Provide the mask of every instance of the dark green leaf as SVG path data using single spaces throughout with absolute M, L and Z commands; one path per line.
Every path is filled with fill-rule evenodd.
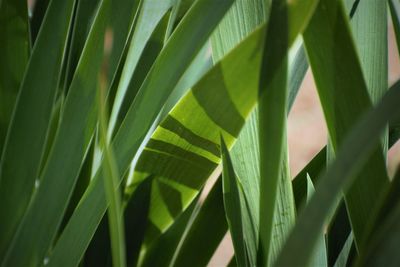
M 114 148 L 119 173 L 124 173 L 138 149 L 154 120 L 168 96 L 191 61 L 204 44 L 215 26 L 232 3 L 230 0 L 216 2 L 209 0 L 200 0 L 193 6 L 169 40 L 145 80 L 112 144 Z M 85 195 L 82 199 L 70 221 L 60 238 L 54 249 L 50 262 L 56 265 L 63 263 L 69 265 L 74 265 L 78 263 L 102 217 L 107 207 L 102 180 L 101 171 L 96 176 L 92 181 Z M 71 245 L 76 243 L 79 236 L 79 245 Z M 69 251 L 68 255 L 64 254 L 67 247 Z M 92 210 L 89 215 L 86 210 Z M 204 17 L 205 12 L 208 16 Z
M 354 176 L 361 170 L 376 146 L 381 133 L 388 122 L 399 117 L 399 112 L 398 103 L 400 100 L 400 82 L 397 82 L 382 99 L 382 101 L 372 110 L 363 116 L 343 142 L 341 147 L 336 155 L 336 159 L 330 166 L 325 174 L 320 178 L 316 188 L 316 192 L 300 216 L 295 227 L 283 249 L 275 266 L 306 266 L 310 261 L 312 253 L 320 235 L 323 231 L 324 224 L 338 204 L 337 199 L 340 195 L 342 190 L 346 191 L 357 176 Z
M 223 181 L 223 195 L 225 211 L 226 216 L 232 239 L 235 252 L 236 261 L 239 266 L 251 266 L 247 254 L 247 250 L 245 242 L 245 238 L 249 235 L 245 235 L 245 231 L 244 226 L 242 220 L 243 216 L 241 212 L 241 198 L 240 191 L 237 178 L 229 155 L 229 152 L 224 141 L 221 136 L 221 150 L 223 169 L 222 173 Z
M 189 225 L 188 232 L 184 235 L 183 239 L 178 247 L 170 266 L 206 266 L 210 260 L 227 231 L 227 225 L 224 210 L 222 186 L 222 180 L 220 177 L 213 187 L 195 218 Z
M 49 7 L 49 11 L 32 52 L 21 86 L 18 99 L 16 103 L 11 123 L 9 127 L 0 165 L 0 210 L 2 217 L 0 221 L 0 230 L 3 234 L 0 240 L 0 259 L 5 260 L 5 251 L 10 248 L 12 238 L 29 202 L 34 189 L 35 181 L 38 175 L 42 156 L 45 148 L 46 137 L 50 120 L 53 103 L 57 89 L 62 63 L 63 55 L 74 4 L 74 0 L 66 1 L 53 1 Z M 29 51 L 21 52 L 16 49 L 28 49 L 27 44 L 20 46 L 18 39 L 15 39 L 16 50 L 9 54 L 21 53 L 21 64 Z M 17 17 L 17 22 L 24 17 L 23 10 L 14 9 L 14 16 L 12 10 L 7 10 L 7 14 Z M 16 80 L 23 70 L 18 70 L 18 65 L 15 65 Z M 10 101 L 12 101 L 15 88 L 10 91 Z M 2 8 L 13 7 L 4 2 Z M 10 84 L 14 87 L 18 84 L 18 80 Z M 12 65 L 5 64 L 6 69 Z M 0 78 L 7 83 L 8 79 Z

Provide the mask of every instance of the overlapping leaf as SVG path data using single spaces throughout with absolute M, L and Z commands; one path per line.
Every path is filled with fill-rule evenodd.
M 341 144 L 345 135 L 361 115 L 365 111 L 371 106 L 371 102 L 364 76 L 352 37 L 347 16 L 341 1 L 335 1 L 328 4 L 322 1 L 319 8 L 304 35 L 304 40 L 323 109 L 333 150 L 337 150 Z M 376 198 L 388 182 L 383 154 L 381 147 L 377 147 L 375 153 L 371 155 L 370 164 L 365 165 L 365 169 L 360 173 L 359 177 L 345 197 L 347 206 L 352 224 L 356 243 L 360 242 L 363 237 L 365 223 L 368 219 Z M 383 85 L 378 85 L 380 91 Z
M 214 28 L 231 4 L 230 0 L 216 2 L 209 0 L 200 0 L 190 9 L 179 25 L 152 67 L 128 112 L 112 143 L 115 150 L 117 168 L 119 173 L 125 172 L 152 124 L 169 95 L 192 60 L 204 44 Z M 61 262 L 73 265 L 78 263 L 102 217 L 107 208 L 102 181 L 101 170 L 92 181 L 90 185 L 55 247 L 50 262 L 56 265 Z M 74 248 L 67 256 L 64 252 L 65 248 Z M 210 14 L 206 17 L 201 15 L 205 13 Z M 92 210 L 89 215 L 86 210 Z M 77 237 L 79 237 L 79 243 L 77 243 Z
M 74 4 L 74 0 L 52 2 L 49 7 L 49 11 L 34 47 L 21 85 L 19 95 L 13 113 L 12 121 L 9 127 L 6 141 L 0 163 L 0 198 L 1 202 L 0 211 L 3 218 L 0 223 L 0 227 L 2 234 L 0 241 L 0 258 L 5 259 L 5 250 L 9 248 L 13 236 L 29 202 L 39 170 L 41 160 L 45 145 L 47 132 L 54 99 L 57 92 L 63 57 Z M 14 9 L 16 19 L 15 23 L 24 16 L 23 9 Z M 12 6 L 5 2 L 1 6 L 12 15 Z M 15 53 L 21 53 L 22 58 L 29 51 L 16 51 L 20 45 L 16 44 Z M 16 78 L 21 74 L 21 70 L 15 69 Z M 5 82 L 13 77 L 6 75 L 10 78 L 0 80 Z M 10 57 L 14 54 L 10 53 Z

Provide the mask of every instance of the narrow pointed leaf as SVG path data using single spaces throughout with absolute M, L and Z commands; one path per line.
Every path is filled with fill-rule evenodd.
M 276 266 L 295 266 L 293 265 L 305 266 L 310 263 L 312 253 L 317 243 L 326 221 L 336 207 L 338 198 L 342 191 L 346 191 L 354 180 L 357 174 L 363 167 L 379 142 L 378 140 L 385 126 L 390 120 L 397 119 L 399 115 L 398 101 L 400 100 L 400 82 L 397 82 L 382 99 L 382 100 L 376 107 L 365 114 L 345 139 L 340 149 L 336 154 L 336 159 L 330 166 L 327 171 L 320 179 L 316 187 L 316 191 L 312 198 L 298 219 L 295 227 L 283 249 L 276 263 Z
M 107 115 L 106 105 L 105 88 L 100 85 L 100 92 L 98 92 L 98 108 L 99 134 L 100 144 L 103 149 L 104 161 L 103 170 L 104 185 L 107 201 L 109 205 L 108 212 L 108 217 L 111 243 L 112 259 L 113 266 L 125 267 L 126 265 L 125 236 L 124 231 L 123 213 L 121 203 L 121 197 L 118 189 L 119 185 L 119 174 L 117 170 L 113 149 L 108 142 L 107 133 L 107 122 L 106 113 Z
M 310 266 L 318 266 L 322 267 L 324 266 L 328 266 L 327 254 L 325 240 L 325 235 L 321 234 L 316 246 L 313 257 L 312 257 Z M 314 193 L 315 193 L 315 189 L 314 188 L 313 183 L 309 175 L 307 175 L 307 201 L 309 201 Z
M 222 185 L 222 180 L 220 176 L 216 182 L 201 207 L 198 213 L 189 225 L 188 232 L 184 235 L 183 239 L 178 247 L 170 266 L 206 266 L 210 260 L 227 231 L 227 224 L 224 212 Z
M 12 121 L 8 129 L 7 138 L 3 151 L 0 164 L 0 211 L 3 218 L 0 222 L 0 230 L 3 234 L 0 240 L 0 258 L 5 260 L 5 250 L 10 247 L 12 238 L 29 202 L 39 170 L 42 156 L 45 147 L 46 137 L 55 95 L 58 87 L 63 55 L 74 4 L 74 0 L 66 1 L 53 1 L 50 6 L 45 20 L 29 61 L 20 89 L 18 98 L 13 112 Z M 2 8 L 7 8 L 6 3 L 3 3 Z
M 173 225 L 154 242 L 147 250 L 141 263 L 141 266 L 147 267 L 158 266 L 162 267 L 165 266 L 169 266 L 172 259 L 180 241 L 185 233 L 190 221 L 194 215 L 195 212 L 198 212 L 198 202 L 199 198 L 196 198 L 185 211 L 178 216 Z
M 11 119 L 12 113 L 17 96 L 24 73 L 28 60 L 30 50 L 29 39 L 29 33 L 28 12 L 27 3 L 23 1 L 4 0 L 0 8 L 0 19 L 1 23 L 0 34 L 0 56 L 2 59 L 2 64 L 0 64 L 0 154 L 1 154 L 5 140 L 8 127 Z
M 30 44 L 33 45 L 36 41 L 41 25 L 42 26 L 46 12 L 49 6 L 50 2 L 50 0 L 36 0 L 34 3 L 33 12 L 32 17 L 30 21 L 30 29 L 31 39 Z
M 222 173 L 223 181 L 223 189 L 224 203 L 225 211 L 234 247 L 236 260 L 239 266 L 251 266 L 247 256 L 247 251 L 245 242 L 245 238 L 249 235 L 245 235 L 245 231 L 244 226 L 242 220 L 243 216 L 241 213 L 241 198 L 237 179 L 229 154 L 229 152 L 223 139 L 221 139 L 221 150 L 223 169 Z
M 128 112 L 126 117 L 112 143 L 115 150 L 117 167 L 120 174 L 125 172 L 152 124 L 172 90 L 185 70 L 207 39 L 232 2 L 228 0 L 215 2 L 210 0 L 199 0 L 190 10 L 177 28 L 158 58 L 148 75 Z M 92 182 L 55 247 L 50 262 L 54 259 L 54 264 L 61 262 L 68 262 L 68 265 L 74 265 L 78 263 L 103 215 L 107 207 L 104 192 L 101 173 L 98 173 Z M 69 250 L 68 256 L 63 254 L 66 248 L 74 247 L 73 251 Z M 79 246 L 75 245 L 77 235 L 79 238 Z M 91 210 L 91 215 L 87 214 L 87 209 Z M 204 17 L 205 12 L 208 16 Z
M 304 35 L 304 39 L 310 64 L 313 72 L 324 113 L 331 143 L 334 151 L 338 149 L 346 134 L 365 111 L 372 105 L 363 73 L 351 33 L 348 17 L 341 1 L 331 1 L 321 0 L 319 6 Z M 369 161 L 350 190 L 345 196 L 346 203 L 353 228 L 355 241 L 358 246 L 365 234 L 365 225 L 375 204 L 375 199 L 388 182 L 384 158 L 381 146 L 377 146 Z
M 344 267 L 348 266 L 347 262 L 348 262 L 350 251 L 354 241 L 352 233 L 351 233 L 346 240 L 346 241 L 334 264 L 333 266 L 336 267 Z
M 170 0 L 163 1 L 153 0 L 142 0 L 138 10 L 137 19 L 129 47 L 125 63 L 121 75 L 111 113 L 109 131 L 109 136 L 116 130 L 115 127 L 119 127 L 119 122 L 117 125 L 117 120 L 127 91 L 131 83 L 140 83 L 133 85 L 139 88 L 142 82 L 141 80 L 134 80 L 133 76 L 135 72 L 140 72 L 140 70 L 136 70 L 144 50 L 152 34 L 162 19 L 174 3 Z

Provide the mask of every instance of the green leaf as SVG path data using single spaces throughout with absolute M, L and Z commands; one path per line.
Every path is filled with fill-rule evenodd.
M 121 56 L 121 52 L 127 44 L 127 37 L 130 31 L 132 31 L 134 26 L 135 20 L 139 11 L 140 4 L 141 0 L 132 0 L 130 1 L 113 1 L 111 2 L 113 12 L 110 15 L 110 21 L 107 30 L 108 33 L 112 33 L 112 48 L 110 52 L 110 56 L 108 64 L 108 73 L 107 77 L 110 82 L 115 76 L 115 70 L 120 63 Z M 167 2 L 167 0 L 162 2 Z
M 337 200 L 342 191 L 346 191 L 357 176 L 354 176 L 363 168 L 379 141 L 378 140 L 387 123 L 391 120 L 399 117 L 398 108 L 398 103 L 400 100 L 400 82 L 397 82 L 382 99 L 382 101 L 373 109 L 367 112 L 357 124 L 343 142 L 339 150 L 336 154 L 336 159 L 330 166 L 325 174 L 320 178 L 314 195 L 298 219 L 295 227 L 284 247 L 276 263 L 276 266 L 305 266 L 310 262 L 313 251 L 323 230 L 326 221 L 338 204 Z
M 142 80 L 136 80 L 135 73 L 141 73 L 141 70 L 137 68 L 141 58 L 145 51 L 146 45 L 150 40 L 151 36 L 162 19 L 174 3 L 170 0 L 163 1 L 153 0 L 143 0 L 139 7 L 136 21 L 134 26 L 133 33 L 130 43 L 125 63 L 121 75 L 111 113 L 109 127 L 109 136 L 115 131 L 118 130 L 119 125 L 117 121 L 120 111 L 122 105 L 129 88 L 133 86 L 139 89 L 142 83 Z M 152 63 L 151 56 L 150 60 L 146 58 L 142 59 Z M 159 36 L 157 33 L 156 35 L 157 39 Z M 152 46 L 151 42 L 148 46 Z M 128 100 L 131 100 L 128 95 Z M 159 53 L 155 53 L 156 56 Z
M 210 260 L 227 231 L 227 224 L 225 216 L 224 209 L 222 186 L 222 180 L 220 176 L 213 187 L 200 209 L 191 222 L 189 222 L 185 233 L 177 248 L 174 256 L 169 266 L 206 266 Z
M 354 241 L 353 235 L 351 232 L 347 238 L 347 239 L 344 245 L 335 262 L 333 266 L 336 267 L 344 267 L 348 266 L 348 261 L 350 253 L 350 251 Z
M 219 133 L 221 132 L 230 147 L 234 139 L 238 134 L 245 118 L 254 106 L 256 99 L 256 86 L 258 78 L 258 73 L 253 71 L 255 66 L 259 65 L 259 43 L 262 33 L 259 29 L 233 51 L 201 79 L 183 98 L 156 130 L 147 144 L 136 166 L 136 175 L 133 182 L 138 182 L 152 174 L 167 183 L 169 187 L 181 196 L 181 204 L 172 198 L 161 198 L 155 194 L 151 204 L 150 221 L 162 232 L 171 224 L 173 220 L 192 200 L 219 162 Z M 248 73 L 241 77 L 240 73 Z M 245 93 L 244 88 L 250 89 Z M 229 120 L 223 120 L 229 116 Z M 164 215 L 160 216 L 161 211 Z M 210 101 L 205 99 L 214 99 Z
M 325 237 L 323 233 L 320 236 L 315 249 L 313 257 L 312 257 L 310 266 L 318 266 L 322 267 L 324 266 L 328 266 L 327 255 L 325 240 Z M 307 203 L 311 198 L 315 191 L 312 180 L 311 179 L 309 175 L 307 175 Z
M 258 241 L 259 209 L 259 167 L 258 124 L 258 115 L 257 110 L 253 110 L 240 133 L 236 142 L 231 152 L 232 162 L 238 172 L 238 178 L 242 186 L 240 195 L 242 207 L 238 209 L 244 221 L 243 225 L 247 220 L 249 225 L 243 226 L 246 231 L 237 234 L 243 234 L 246 241 L 247 258 L 244 259 L 252 265 L 256 265 L 256 260 Z M 264 0 L 238 0 L 234 4 L 214 33 L 211 39 L 212 43 L 213 55 L 214 62 L 217 62 L 235 46 L 261 24 L 266 21 L 265 6 Z M 233 258 L 233 261 L 236 265 L 238 259 Z M 231 229 L 232 232 L 237 230 Z M 240 253 L 236 256 L 240 257 Z
M 297 49 L 292 60 L 291 61 L 289 57 L 289 69 L 288 78 L 289 76 L 288 85 L 288 105 L 287 112 L 289 113 L 302 83 L 309 66 L 307 59 L 306 52 L 302 43 Z
M 33 47 L 33 45 L 36 41 L 41 25 L 42 26 L 45 15 L 51 1 L 49 0 L 35 0 L 32 14 L 32 18 L 30 20 L 30 43 Z
M 254 110 L 251 114 L 240 134 L 238 140 L 235 144 L 232 150 L 232 159 L 237 171 L 239 172 L 239 178 L 243 187 L 244 197 L 243 202 L 247 201 L 249 207 L 243 210 L 243 213 L 250 213 L 248 216 L 249 223 L 254 232 L 258 232 L 259 218 L 259 178 L 260 174 L 259 169 L 259 165 L 258 118 L 258 111 Z M 237 1 L 225 17 L 218 28 L 212 39 L 214 60 L 217 61 L 223 54 L 227 52 L 250 31 L 263 21 L 265 21 L 265 12 L 264 1 L 256 0 L 258 1 Z M 274 225 L 274 233 L 273 252 L 278 253 L 281 246 L 287 233 L 294 221 L 293 202 L 291 190 L 292 190 L 288 184 L 290 177 L 287 164 L 286 155 L 285 159 L 282 163 L 282 177 L 280 180 L 280 187 L 277 208 L 274 220 L 280 222 Z M 301 45 L 293 48 L 291 52 L 295 55 L 290 61 L 289 80 L 289 90 L 288 111 L 293 103 L 308 66 L 304 49 Z M 255 265 L 258 242 L 258 236 L 255 236 L 250 233 L 247 240 L 249 247 L 249 256 L 253 265 Z M 282 214 L 289 215 L 287 218 L 280 218 Z
M 274 220 L 275 208 L 283 198 L 282 203 L 289 203 L 289 209 L 280 216 L 283 222 L 289 222 L 294 217 L 294 203 L 292 194 L 291 183 L 289 179 L 290 175 L 286 175 L 283 187 L 278 187 L 281 176 L 284 172 L 280 164 L 287 157 L 286 132 L 287 96 L 287 81 L 288 49 L 293 43 L 298 33 L 302 31 L 311 16 L 318 1 L 306 1 L 301 4 L 277 0 L 272 2 L 264 47 L 264 56 L 261 72 L 269 75 L 262 75 L 259 86 L 259 131 L 260 153 L 260 221 L 259 232 L 260 238 L 257 259 L 258 264 L 266 266 L 273 261 L 277 251 L 273 251 L 272 248 L 279 249 L 279 244 L 282 240 L 285 233 L 281 233 L 281 238 L 273 240 Z M 293 215 L 283 216 L 292 213 Z
M 337 150 L 341 144 L 346 134 L 365 111 L 372 105 L 363 73 L 352 38 L 347 15 L 346 14 L 341 1 L 321 1 L 320 4 L 304 35 L 304 39 L 310 64 L 312 69 L 323 109 L 333 150 Z M 375 199 L 388 182 L 385 163 L 381 146 L 377 146 L 369 161 L 352 186 L 345 196 L 346 203 L 353 230 L 357 247 L 365 236 L 365 223 L 369 218 L 375 204 Z
M 117 130 L 120 126 L 128 111 L 140 88 L 148 73 L 162 49 L 164 44 L 164 40 L 169 19 L 170 15 L 170 12 L 166 12 L 155 28 L 148 41 L 143 49 L 142 53 L 138 62 L 139 68 L 135 68 L 131 78 L 128 86 L 119 107 L 117 116 L 114 121 L 112 126 L 110 126 L 109 130 Z M 119 88 L 116 90 L 121 90 L 120 87 L 123 81 L 119 81 Z M 126 68 L 129 65 L 125 65 L 123 71 L 123 73 Z M 114 103 L 114 107 L 117 107 L 118 103 Z M 111 116 L 116 116 L 112 113 Z M 121 91 L 117 91 L 117 95 L 118 93 Z M 126 64 L 129 62 L 125 61 Z M 115 110 L 113 112 L 116 112 L 116 108 Z
M 227 218 L 228 224 L 232 238 L 235 254 L 236 259 L 238 266 L 251 266 L 249 259 L 247 255 L 247 250 L 245 240 L 245 238 L 249 236 L 245 234 L 244 226 L 242 220 L 243 216 L 241 212 L 241 198 L 240 191 L 237 178 L 229 154 L 229 152 L 223 139 L 221 137 L 221 150 L 223 169 L 222 173 L 223 181 L 223 190 L 225 213 Z
M 373 103 L 377 103 L 388 89 L 388 63 L 387 8 L 387 1 L 363 0 L 363 2 L 358 4 L 354 14 L 351 19 L 351 27 L 355 43 L 360 60 L 362 69 L 370 97 Z M 387 151 L 387 135 L 386 133 L 382 140 L 384 151 Z M 347 12 L 350 12 L 350 5 L 353 5 L 354 0 L 346 0 Z
M 138 185 L 136 189 L 128 202 L 124 212 L 125 228 L 125 236 L 127 256 L 127 262 L 128 266 L 136 266 L 139 256 L 140 249 L 143 242 L 148 220 L 147 220 L 150 204 L 150 200 L 152 183 L 152 179 L 149 179 Z
M 334 215 L 328 227 L 327 234 L 328 263 L 331 267 L 337 260 L 337 259 L 347 242 L 349 235 L 352 235 L 352 231 L 349 219 L 348 214 L 344 200 L 340 199 L 339 206 L 336 210 Z M 351 240 L 354 240 L 353 236 Z
M 169 266 L 170 263 L 174 255 L 175 250 L 183 236 L 183 235 L 187 228 L 189 222 L 198 211 L 199 208 L 198 201 L 201 194 L 200 192 L 197 197 L 184 212 L 179 215 L 172 226 L 155 241 L 147 250 L 140 265 L 149 267 L 156 266 Z M 146 180 L 150 182 L 150 179 Z M 147 220 L 147 217 L 144 218 Z
M 108 142 L 107 133 L 106 103 L 105 88 L 100 85 L 100 92 L 98 92 L 98 107 L 99 134 L 100 144 L 103 149 L 104 160 L 103 169 L 104 186 L 107 200 L 109 207 L 107 212 L 108 216 L 111 241 L 112 260 L 113 266 L 126 267 L 126 258 L 124 230 L 124 223 L 122 213 L 121 200 L 120 193 L 118 189 L 119 185 L 119 174 L 116 165 L 113 149 Z
M 187 91 L 191 88 L 204 76 L 206 72 L 210 70 L 213 65 L 210 50 L 211 50 L 210 43 L 211 42 L 207 42 L 190 65 L 181 78 L 171 94 L 168 99 L 163 108 L 160 118 L 163 119 L 165 118 L 175 105 Z
M 288 39 L 289 35 L 288 6 L 286 1 L 273 0 L 271 4 L 270 16 L 265 39 L 261 73 L 268 73 L 268 75 L 261 75 L 258 92 L 259 96 L 258 107 L 259 105 L 259 128 L 260 160 L 260 203 L 259 246 L 257 256 L 257 264 L 263 266 L 269 266 L 270 260 L 273 256 L 272 251 L 273 244 L 272 239 L 273 230 L 275 222 L 274 217 L 278 196 L 278 185 L 282 174 L 281 169 L 281 163 L 283 159 L 286 134 L 287 78 L 288 53 L 289 45 Z
M 28 11 L 26 2 L 20 1 L 7 0 L 3 2 L 0 8 L 0 21 L 1 25 L 0 32 L 0 56 L 2 59 L 2 64 L 0 64 L 0 153 L 2 152 L 13 109 L 24 73 L 28 60 L 30 50 L 29 39 Z
M 73 26 L 71 30 L 70 42 L 67 57 L 67 62 L 65 66 L 65 75 L 63 83 L 61 86 L 66 93 L 69 88 L 72 79 L 75 72 L 90 30 L 93 20 L 93 16 L 95 15 L 99 5 L 99 0 L 91 1 L 93 0 L 81 0 L 77 2 L 76 12 L 75 12 Z M 43 2 L 46 0 L 39 0 L 39 2 Z
M 105 0 L 98 11 L 81 59 L 66 100 L 61 120 L 51 153 L 41 176 L 39 185 L 35 192 L 28 209 L 10 246 L 3 263 L 5 265 L 35 265 L 42 262 L 54 239 L 71 195 L 82 162 L 93 134 L 96 121 L 96 114 L 95 107 L 96 99 L 97 79 L 101 65 L 104 35 L 109 7 L 109 1 Z M 41 40 L 39 35 L 37 43 Z
M 35 181 L 39 171 L 42 156 L 45 146 L 47 132 L 50 122 L 51 112 L 56 91 L 57 91 L 64 50 L 74 4 L 73 0 L 67 1 L 53 1 L 49 7 L 49 11 L 32 52 L 20 89 L 18 98 L 13 112 L 12 121 L 9 127 L 0 165 L 0 211 L 3 218 L 0 222 L 0 229 L 3 234 L 0 243 L 0 258 L 4 260 L 6 251 L 10 246 L 12 238 L 29 202 L 34 189 Z M 27 56 L 28 51 L 21 51 L 22 60 Z M 4 2 L 2 6 L 2 10 L 12 6 Z M 15 69 L 16 75 L 21 75 L 21 70 Z M 16 48 L 20 46 L 16 42 L 15 53 L 20 53 Z M 21 49 L 28 49 L 27 44 L 21 44 L 26 47 Z M 1 78 L 2 83 L 9 80 Z M 4 63 L 6 68 L 12 66 Z M 11 9 L 6 13 L 13 14 Z M 20 16 L 25 16 L 19 11 Z M 16 38 L 14 41 L 19 42 Z
M 317 182 L 320 175 L 326 166 L 326 147 L 322 148 L 313 158 L 301 171 L 297 176 L 293 179 L 292 184 L 296 207 L 298 213 L 303 206 L 306 200 L 307 195 L 308 181 L 308 176 L 312 177 L 312 182 L 315 183 Z
M 399 225 L 400 215 L 400 205 L 398 201 L 395 208 L 388 217 L 383 224 L 380 225 L 380 228 L 373 241 L 369 247 L 367 251 L 358 263 L 357 266 L 385 266 L 392 267 L 397 266 L 400 259 L 398 252 L 399 243 L 400 237 L 400 229 Z
M 204 44 L 214 28 L 231 4 L 230 0 L 216 2 L 209 0 L 199 0 L 190 10 L 174 32 L 146 78 L 112 143 L 114 149 L 119 174 L 125 172 L 158 113 L 161 109 L 171 91 L 194 57 Z M 68 265 L 76 265 L 80 259 L 107 208 L 102 180 L 101 171 L 94 178 L 55 247 L 49 262 L 55 265 L 62 263 Z M 67 247 L 69 252 L 67 256 L 65 253 Z M 86 210 L 92 211 L 89 215 Z M 207 13 L 207 17 L 202 16 Z
M 398 169 L 396 174 L 388 189 L 381 196 L 378 207 L 375 211 L 375 217 L 370 226 L 374 230 L 367 240 L 366 246 L 366 250 L 361 254 L 357 263 L 357 266 L 395 266 L 396 262 L 398 262 L 399 257 L 396 257 L 395 247 L 398 247 L 399 243 L 399 236 L 400 230 L 398 226 L 399 212 L 400 199 L 398 194 L 400 187 L 400 172 Z

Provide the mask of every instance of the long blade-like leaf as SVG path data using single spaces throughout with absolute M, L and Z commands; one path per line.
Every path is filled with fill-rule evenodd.
M 63 55 L 74 4 L 74 0 L 52 2 L 32 52 L 20 90 L 9 129 L 0 164 L 0 211 L 2 215 L 0 222 L 0 230 L 2 234 L 0 241 L 0 258 L 5 259 L 5 250 L 10 247 L 11 240 L 24 213 L 34 189 L 35 180 L 38 175 L 42 154 L 44 150 L 53 102 L 58 87 Z M 3 3 L 2 8 L 6 8 L 7 3 Z M 9 64 L 3 65 L 8 68 Z
M 122 105 L 129 88 L 133 86 L 139 88 L 142 82 L 142 80 L 133 79 L 135 71 L 140 73 L 140 70 L 136 70 L 146 45 L 155 29 L 167 12 L 172 7 L 173 2 L 169 0 L 164 1 L 152 0 L 144 0 L 140 7 L 137 20 L 129 48 L 126 60 L 121 75 L 111 113 L 109 131 L 109 136 L 116 130 L 115 127 L 119 127 L 121 125 L 117 121 L 120 111 Z
M 317 243 L 316 250 L 315 248 L 314 254 L 311 260 L 311 265 L 309 266 L 319 266 L 321 267 L 328 266 L 327 254 L 325 240 L 325 235 L 322 233 Z M 307 201 L 309 201 L 314 193 L 315 193 L 315 191 L 312 180 L 311 180 L 310 176 L 307 175 Z
M 175 221 L 173 225 L 154 242 L 149 248 L 146 252 L 141 263 L 141 266 L 146 266 L 150 267 L 155 266 L 169 266 L 178 245 L 184 235 L 189 224 L 193 220 L 193 216 L 198 212 L 198 197 L 190 205 Z M 147 182 L 141 183 L 143 184 Z M 146 219 L 147 222 L 147 216 Z
M 223 166 L 223 191 L 225 211 L 234 247 L 236 259 L 238 266 L 251 266 L 251 265 L 247 256 L 247 251 L 245 241 L 245 236 L 246 238 L 244 226 L 242 222 L 242 218 L 244 219 L 241 212 L 241 200 L 240 191 L 237 178 L 229 154 L 229 152 L 223 139 L 221 139 L 221 151 Z
M 40 184 L 36 191 L 29 207 L 9 248 L 9 252 L 4 261 L 4 265 L 35 265 L 42 262 L 54 238 L 68 203 L 69 198 L 78 175 L 79 169 L 93 134 L 95 123 L 95 112 L 97 77 L 101 65 L 103 46 L 103 42 L 109 4 L 108 0 L 105 0 L 100 7 L 87 42 L 75 76 L 71 84 L 71 88 L 66 100 L 63 114 L 49 159 L 44 169 L 40 180 Z
M 115 150 L 116 160 L 119 173 L 124 173 L 138 149 L 162 106 L 191 61 L 204 44 L 214 28 L 233 2 L 229 0 L 216 2 L 209 0 L 199 0 L 190 10 L 174 32 L 149 73 L 133 103 L 112 144 Z M 101 172 L 92 181 L 92 182 L 59 240 L 50 259 L 50 263 L 56 264 L 62 262 L 72 266 L 78 263 L 89 242 L 107 207 L 102 182 Z M 71 246 L 71 242 L 75 244 L 77 235 L 80 239 L 79 246 Z M 65 248 L 74 248 L 67 256 L 64 252 Z M 87 210 L 91 210 L 91 214 L 87 214 Z M 204 17 L 205 12 L 208 16 Z
M 27 3 L 23 1 L 18 1 L 8 0 L 3 2 L 0 8 L 0 19 L 1 23 L 0 34 L 0 56 L 2 59 L 2 64 L 0 64 L 0 155 L 3 148 L 3 146 L 17 96 L 27 63 L 30 50 L 29 44 L 28 13 Z
M 374 230 L 373 234 L 370 236 L 366 245 L 367 249 L 360 255 L 357 266 L 397 266 L 399 258 L 396 254 L 395 250 L 399 243 L 399 238 L 400 230 L 398 226 L 398 222 L 400 214 L 400 199 L 398 194 L 400 187 L 400 172 L 398 169 L 397 172 L 387 191 L 383 195 L 382 193 L 380 204 L 376 210 L 375 217 L 371 225 Z
M 375 109 L 369 111 L 356 125 L 349 135 L 345 139 L 340 149 L 336 155 L 336 159 L 331 165 L 327 172 L 321 177 L 317 185 L 315 193 L 299 218 L 296 225 L 280 255 L 275 266 L 305 266 L 310 262 L 313 250 L 323 229 L 325 223 L 337 204 L 337 199 L 342 191 L 348 189 L 352 181 L 356 178 L 355 174 L 361 170 L 376 146 L 381 133 L 387 123 L 391 120 L 399 117 L 399 110 L 398 103 L 400 100 L 400 82 L 397 82 L 382 99 Z
M 324 113 L 333 150 L 337 150 L 341 144 L 344 137 L 364 111 L 372 105 L 358 56 L 351 34 L 348 17 L 341 1 L 325 1 L 320 1 L 320 5 L 304 35 L 304 39 L 310 64 L 313 72 Z M 345 196 L 346 203 L 353 228 L 355 241 L 358 246 L 365 234 L 365 225 L 375 204 L 375 199 L 388 182 L 385 163 L 381 147 L 377 146 L 375 153 L 371 154 L 370 164 L 367 164 L 350 190 Z M 378 85 L 380 91 L 382 85 Z
M 274 220 L 275 208 L 278 196 L 278 184 L 282 174 L 281 169 L 281 163 L 283 159 L 286 134 L 287 78 L 287 67 L 289 43 L 288 42 L 289 35 L 288 6 L 286 1 L 273 0 L 271 6 L 270 14 L 264 47 L 264 55 L 262 63 L 261 76 L 259 87 L 259 132 L 260 154 L 260 190 L 259 245 L 257 257 L 257 261 L 258 265 L 267 266 L 272 258 L 272 236 L 274 225 Z
M 198 212 L 188 225 L 187 231 L 183 236 L 172 260 L 170 266 L 205 266 L 210 260 L 227 231 L 227 224 L 224 211 L 222 181 L 221 177 L 219 177 Z M 202 243 L 198 241 L 202 239 Z
M 120 193 L 118 189 L 119 177 L 112 148 L 108 142 L 107 133 L 107 120 L 106 116 L 107 112 L 105 90 L 104 86 L 100 85 L 100 92 L 98 92 L 98 108 L 99 134 L 100 144 L 104 152 L 104 162 L 103 168 L 104 186 L 108 204 L 109 202 L 108 217 L 111 240 L 112 260 L 114 266 L 125 267 L 126 265 L 125 238 L 124 240 L 124 228 Z

